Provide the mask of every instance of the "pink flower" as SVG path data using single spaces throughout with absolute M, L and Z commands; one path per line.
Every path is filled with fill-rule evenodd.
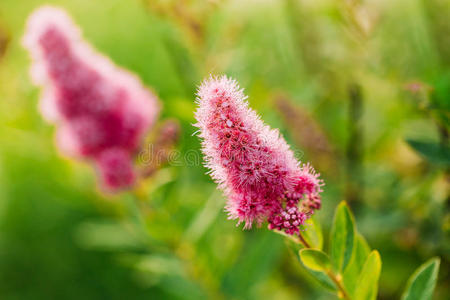
M 118 148 L 112 148 L 102 152 L 96 160 L 100 174 L 102 178 L 105 185 L 112 189 L 115 189 L 126 186 L 130 186 L 135 180 L 135 173 L 133 169 L 133 162 L 128 151 Z
M 224 76 L 219 78 L 211 78 L 203 82 L 198 91 L 198 108 L 195 114 L 198 123 L 194 125 L 199 128 L 199 135 L 202 140 L 202 149 L 211 175 L 228 197 L 227 210 L 231 219 L 237 219 L 245 224 L 244 228 L 250 228 L 254 222 L 259 225 L 268 220 L 270 229 L 284 230 L 287 234 L 294 234 L 299 232 L 299 228 L 310 215 L 320 206 L 320 199 L 319 195 L 323 182 L 309 164 L 301 166 L 287 144 L 277 130 L 270 129 L 248 105 L 246 97 L 235 81 Z M 310 198 L 314 199 L 319 205 L 309 205 Z M 299 205 L 303 201 L 307 205 Z
M 103 183 L 106 188 L 113 189 L 128 187 L 133 183 L 134 176 L 133 163 L 133 155 L 139 148 L 142 138 L 155 121 L 159 111 L 159 105 L 156 96 L 144 87 L 140 80 L 134 75 L 114 65 L 114 63 L 94 50 L 89 44 L 82 39 L 80 31 L 63 10 L 53 7 L 45 6 L 36 10 L 29 18 L 23 42 L 31 54 L 33 61 L 31 73 L 34 84 L 44 87 L 40 105 L 41 111 L 45 118 L 59 125 L 57 137 L 59 148 L 66 154 L 95 160 L 103 179 Z

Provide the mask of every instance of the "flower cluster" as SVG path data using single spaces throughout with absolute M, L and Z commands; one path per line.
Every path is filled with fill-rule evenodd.
M 269 228 L 284 231 L 288 234 L 295 234 L 299 232 L 300 227 L 311 214 L 320 207 L 320 196 L 322 181 L 309 164 L 300 165 L 287 144 L 277 131 L 269 128 L 248 105 L 246 98 L 235 81 L 224 76 L 219 78 L 211 78 L 203 82 L 198 91 L 198 108 L 195 115 L 198 122 L 194 125 L 199 128 L 199 135 L 202 140 L 202 149 L 205 156 L 206 165 L 210 170 L 211 176 L 225 192 L 228 197 L 227 210 L 231 219 L 237 219 L 245 224 L 244 228 L 250 228 L 254 222 L 259 225 L 268 220 Z
M 67 154 L 93 160 L 99 171 L 104 187 L 112 190 L 128 187 L 133 183 L 135 175 L 133 158 L 145 133 L 154 122 L 159 112 L 159 105 L 156 96 L 145 88 L 137 77 L 118 67 L 108 59 L 95 51 L 88 43 L 84 41 L 78 28 L 64 11 L 55 7 L 45 6 L 35 11 L 29 18 L 23 42 L 31 54 L 33 61 L 31 72 L 32 79 L 35 84 L 44 88 L 40 105 L 41 111 L 45 118 L 54 123 L 58 124 L 57 141 L 60 149 Z

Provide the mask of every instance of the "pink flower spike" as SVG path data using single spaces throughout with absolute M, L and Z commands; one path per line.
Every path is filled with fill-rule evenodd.
M 223 76 L 218 78 L 212 77 L 202 83 L 198 91 L 198 108 L 195 114 L 197 122 L 195 126 L 199 128 L 199 135 L 202 140 L 202 149 L 205 156 L 206 166 L 209 170 L 212 177 L 228 197 L 227 208 L 230 219 L 238 219 L 238 223 L 245 223 L 244 228 L 249 228 L 255 223 L 259 225 L 268 220 L 270 229 L 284 230 L 287 234 L 295 234 L 299 232 L 299 228 L 312 213 L 310 209 L 306 210 L 300 205 L 300 201 L 313 195 L 320 200 L 319 194 L 323 183 L 309 164 L 300 166 L 289 147 L 277 130 L 270 129 L 248 105 L 246 97 L 235 81 Z
M 82 37 L 80 31 L 63 9 L 50 6 L 42 6 L 32 13 L 28 20 L 23 43 L 30 53 L 32 58 L 31 76 L 34 83 L 43 88 L 40 106 L 41 112 L 46 119 L 60 126 L 57 137 L 58 147 L 66 154 L 102 162 L 106 154 L 119 149 L 122 153 L 121 165 L 125 166 L 125 156 L 128 160 L 128 167 L 132 170 L 133 155 L 138 149 L 145 134 L 155 122 L 160 109 L 157 97 L 143 86 L 138 77 L 118 67 L 109 59 L 95 51 Z M 118 180 L 104 180 L 106 188 L 114 189 L 128 187 L 134 180 L 122 180 L 123 174 L 117 174 Z M 115 178 L 112 168 L 107 170 L 108 178 Z M 102 174 L 105 168 L 100 162 L 99 167 Z
M 107 187 L 114 190 L 122 187 L 129 186 L 133 184 L 135 179 L 135 173 L 130 155 L 128 152 L 118 148 L 116 149 L 109 149 L 102 152 L 97 159 L 98 170 L 99 170 L 101 177 L 103 186 Z

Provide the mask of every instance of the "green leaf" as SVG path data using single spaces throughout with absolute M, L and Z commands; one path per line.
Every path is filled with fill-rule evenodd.
M 354 294 L 354 298 L 360 300 L 372 300 L 376 299 L 378 287 L 378 281 L 381 270 L 381 260 L 378 251 L 374 250 L 370 254 L 367 258 L 362 270 L 359 276 Z
M 325 272 L 329 271 L 331 268 L 331 263 L 329 258 L 328 255 L 321 251 L 316 249 L 301 249 L 299 252 L 300 258 L 303 264 L 308 268 L 314 271 L 318 271 Z
M 431 299 L 436 282 L 437 277 L 439 269 L 440 259 L 438 258 L 433 258 L 428 261 L 419 267 L 412 275 L 409 279 L 405 290 L 402 296 L 401 300 L 424 300 Z
M 323 272 L 313 271 L 309 269 L 307 269 L 308 273 L 314 278 L 326 289 L 332 292 L 338 292 L 338 289 L 334 282 L 329 278 L 327 274 Z
M 310 217 L 301 228 L 305 230 L 301 232 L 304 238 L 312 248 L 316 248 L 321 250 L 323 246 L 323 236 L 320 224 L 314 217 Z
M 349 294 L 353 295 L 356 288 L 357 281 L 366 260 L 371 250 L 363 236 L 357 233 L 355 240 L 355 244 L 352 257 L 348 266 L 345 271 L 343 275 L 344 284 Z
M 336 210 L 333 225 L 331 231 L 330 237 L 331 251 L 331 259 L 335 268 L 337 272 L 343 272 L 348 264 L 351 258 L 353 250 L 355 237 L 355 230 L 354 219 L 345 201 L 344 201 L 339 204 Z
M 445 146 L 435 142 L 418 141 L 412 140 L 407 140 L 408 144 L 416 151 L 425 159 L 431 163 L 439 165 L 450 166 L 450 146 Z
M 334 282 L 328 277 L 327 273 L 331 268 L 332 266 L 328 255 L 321 251 L 316 249 L 300 249 L 299 254 L 300 260 L 303 265 L 311 276 L 315 278 L 322 286 L 331 291 L 335 292 L 338 290 Z

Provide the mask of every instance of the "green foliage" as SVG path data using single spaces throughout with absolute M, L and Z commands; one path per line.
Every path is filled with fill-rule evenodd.
M 350 294 L 353 295 L 354 291 L 357 286 L 357 282 L 367 258 L 370 252 L 370 248 L 362 235 L 358 234 L 357 233 L 355 241 L 355 245 L 352 257 L 350 262 L 348 266 L 343 275 L 344 281 L 345 286 Z
M 352 254 L 354 245 L 355 235 L 355 230 L 354 219 L 346 203 L 342 201 L 337 208 L 336 211 L 333 224 L 331 231 L 330 238 L 330 253 L 331 259 L 333 263 L 334 268 L 339 272 L 343 272 L 347 266 L 350 261 Z
M 336 285 L 329 277 L 328 274 L 332 267 L 330 259 L 328 255 L 321 251 L 316 249 L 300 249 L 299 254 L 300 260 L 303 265 L 307 269 L 309 274 L 319 282 L 322 286 L 330 291 L 335 292 L 339 291 Z
M 411 276 L 408 281 L 407 285 L 403 294 L 401 298 L 403 300 L 430 300 L 432 297 L 438 275 L 439 270 L 440 258 L 433 258 L 428 261 L 418 268 Z
M 330 235 L 331 253 L 339 253 L 334 260 L 340 263 L 346 261 L 345 266 L 341 268 L 332 267 L 332 263 L 329 256 L 325 253 L 316 249 L 304 249 L 300 250 L 299 254 L 301 262 L 320 283 L 331 290 L 347 299 L 370 300 L 376 299 L 378 288 L 378 281 L 381 270 L 381 258 L 377 250 L 370 252 L 370 248 L 362 235 L 357 233 L 353 215 L 344 200 L 337 206 L 333 226 Z M 334 273 L 335 270 L 345 270 L 342 272 Z M 328 281 L 324 280 L 325 276 L 328 277 Z M 346 255 L 350 257 L 347 260 Z M 317 276 L 319 273 L 321 277 Z
M 309 269 L 308 272 L 321 286 L 322 287 L 329 291 L 329 292 L 338 293 L 338 288 L 333 280 L 330 279 L 329 275 L 323 272 L 319 271 L 314 271 Z
M 448 145 L 444 145 L 434 142 L 429 142 L 413 140 L 407 140 L 408 144 L 424 158 L 431 163 L 444 166 L 450 166 L 450 148 Z
M 336 256 L 338 262 L 342 261 L 346 251 L 350 251 L 350 258 L 343 273 L 334 273 L 332 262 L 329 255 L 321 250 L 307 247 L 299 251 L 299 255 L 301 263 L 316 280 L 324 287 L 337 295 L 346 299 L 369 300 L 376 300 L 378 291 L 378 283 L 381 272 L 381 259 L 377 250 L 371 251 L 369 246 L 363 236 L 356 231 L 356 227 L 353 215 L 344 201 L 340 203 L 336 209 L 334 221 L 330 237 L 331 250 L 341 254 Z M 416 270 L 409 280 L 404 293 L 401 300 L 422 300 L 431 299 L 436 282 L 440 261 L 437 257 L 424 264 Z M 350 244 L 346 235 L 350 234 L 352 238 L 351 250 L 347 250 L 346 245 Z M 340 230 L 341 234 L 337 234 Z
M 329 256 L 323 252 L 319 250 L 313 249 L 302 249 L 299 253 L 302 263 L 309 269 L 314 271 L 318 271 L 326 273 L 331 270 L 331 264 Z
M 312 248 L 322 249 L 323 247 L 323 235 L 321 227 L 319 222 L 316 217 L 313 216 L 305 222 L 305 225 L 301 227 L 303 228 L 302 234 L 304 238 L 307 242 Z
M 376 299 L 377 295 L 378 287 L 378 280 L 380 275 L 381 269 L 381 260 L 378 252 L 374 249 L 367 258 L 361 271 L 359 277 L 357 281 L 355 290 L 354 295 L 354 299 L 363 300 L 372 300 Z
M 329 256 L 320 250 L 323 245 L 323 234 L 320 226 L 313 216 L 306 222 L 304 232 L 303 230 L 302 235 L 306 241 L 313 249 L 300 249 L 299 254 L 300 260 L 302 264 L 307 270 L 310 275 L 324 288 L 332 292 L 337 292 L 338 290 L 337 286 L 330 278 L 328 274 L 332 267 L 332 265 Z

